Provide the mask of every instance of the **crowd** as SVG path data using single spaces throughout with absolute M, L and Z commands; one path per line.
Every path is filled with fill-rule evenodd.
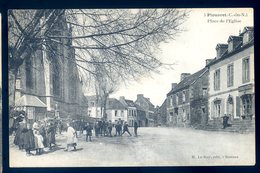
M 30 152 L 34 150 L 36 155 L 41 155 L 44 151 L 44 149 L 52 150 L 56 145 L 56 135 L 61 133 L 65 130 L 66 142 L 66 147 L 65 151 L 69 151 L 76 150 L 78 136 L 77 132 L 81 133 L 86 136 L 86 141 L 92 141 L 92 131 L 94 131 L 96 137 L 105 136 L 110 137 L 117 136 L 121 136 L 127 132 L 131 137 L 132 135 L 129 130 L 127 122 L 119 121 L 114 124 L 110 121 L 100 120 L 90 123 L 82 121 L 77 121 L 75 120 L 69 121 L 64 124 L 62 121 L 54 119 L 45 119 L 36 121 L 32 124 L 27 122 L 24 114 L 21 114 L 15 118 L 15 122 L 12 128 L 15 134 L 14 140 L 14 144 L 18 146 L 20 150 L 25 150 L 28 157 L 33 154 Z M 136 121 L 134 124 L 134 133 L 137 138 L 137 131 L 138 125 Z M 112 134 L 112 129 L 115 128 L 115 134 Z

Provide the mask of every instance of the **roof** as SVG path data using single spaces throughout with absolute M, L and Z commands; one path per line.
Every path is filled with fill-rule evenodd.
M 131 100 L 125 100 L 126 103 L 128 107 L 135 107 L 135 105 L 133 101 Z
M 145 97 L 142 97 L 145 99 L 149 106 L 149 110 L 153 110 L 155 106 L 149 101 L 151 100 Z
M 246 28 L 245 26 L 241 34 L 239 35 L 243 35 L 246 31 L 250 30 L 250 31 L 254 30 L 254 27 L 250 26 L 246 26 Z
M 134 103 L 136 108 L 138 109 L 136 110 L 145 111 L 142 107 L 135 103 Z
M 125 109 L 127 108 L 118 100 L 114 98 L 108 98 L 107 107 L 107 109 L 122 109 L 120 110 Z
M 185 78 L 179 83 L 178 82 L 177 86 L 172 89 L 167 95 L 167 96 L 173 93 L 178 92 L 178 91 L 183 89 L 189 86 L 194 82 L 202 75 L 207 71 L 207 68 L 204 68 L 191 75 Z
M 241 39 L 241 34 L 242 36 L 244 32 L 248 30 L 254 30 L 254 27 L 245 27 L 243 33 L 240 34 L 240 36 L 230 36 L 228 40 L 229 41 L 231 39 L 238 39 L 239 43 L 233 50 L 234 51 L 228 52 L 228 49 L 226 49 L 226 50 L 221 57 L 217 59 L 216 57 L 209 63 L 205 66 L 208 67 L 212 65 L 215 64 L 220 61 L 229 57 L 247 48 L 254 45 L 254 36 L 248 43 L 244 44 L 243 43 L 243 39 Z
M 15 103 L 15 106 L 18 107 L 26 106 L 27 107 L 47 107 L 45 103 L 41 101 L 38 97 L 31 95 L 25 95 L 27 94 L 24 95 L 18 99 Z
M 90 103 L 94 101 L 96 104 L 97 98 L 96 100 L 97 96 L 96 95 L 92 95 L 90 96 L 85 96 L 86 100 L 87 98 L 87 102 L 90 106 Z M 102 100 L 98 99 L 98 106 L 101 106 L 101 101 Z

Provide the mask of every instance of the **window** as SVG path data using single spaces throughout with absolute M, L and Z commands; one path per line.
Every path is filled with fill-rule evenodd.
M 189 91 L 190 97 L 191 98 L 193 98 L 193 89 L 194 91 L 193 87 L 190 87 L 190 93 Z
M 25 63 L 26 69 L 26 86 L 29 88 L 33 88 L 33 70 L 32 63 L 32 59 L 28 59 L 27 57 L 26 61 L 26 65 Z
M 247 116 L 251 115 L 252 113 L 252 99 L 251 95 L 247 94 L 245 95 L 244 95 L 241 97 L 242 101 L 242 115 Z
M 186 100 L 186 95 L 184 90 L 182 93 L 182 96 L 183 104 Z
M 170 112 L 169 121 L 172 122 L 173 120 L 173 112 Z
M 221 102 L 222 101 L 218 100 L 214 102 L 214 109 L 215 117 L 220 117 L 221 115 Z
M 249 82 L 249 57 L 244 59 L 243 58 L 242 67 L 242 79 L 243 83 L 248 82 Z
M 173 106 L 173 96 L 171 96 L 170 99 L 170 106 Z
M 203 88 L 202 89 L 202 93 L 203 97 L 207 96 L 207 88 L 205 87 Z
M 124 116 L 124 112 L 125 111 L 121 110 L 121 116 Z
M 201 106 L 202 113 L 205 114 L 206 112 L 206 110 L 205 106 Z
M 234 74 L 233 65 L 234 64 L 231 64 L 227 66 L 227 86 L 229 87 L 233 86 L 233 82 L 234 80 L 233 77 L 234 79 L 233 75 L 234 76 L 233 72 Z
M 215 71 L 214 76 L 214 90 L 219 90 L 220 88 L 220 69 L 219 69 Z
M 60 96 L 61 92 L 61 85 L 60 81 L 61 77 L 61 67 L 56 57 L 55 59 L 54 57 L 53 62 L 53 72 L 52 70 L 53 74 L 52 73 L 53 77 L 52 75 L 53 79 L 52 77 L 53 86 L 53 94 L 56 96 Z M 76 83 L 74 82 L 70 84 L 74 85 Z M 70 93 L 72 94 L 71 96 L 74 94 Z
M 117 116 L 117 110 L 115 110 L 115 116 Z
M 174 96 L 176 96 L 176 105 L 180 104 L 179 103 L 178 93 Z

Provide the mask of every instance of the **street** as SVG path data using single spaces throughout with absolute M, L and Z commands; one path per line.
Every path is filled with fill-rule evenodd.
M 146 127 L 138 128 L 139 137 L 130 136 L 126 133 L 121 137 L 93 137 L 93 142 L 85 142 L 83 135 L 78 138 L 78 142 L 77 151 L 65 152 L 66 139 L 64 135 L 58 135 L 56 140 L 57 146 L 54 151 L 47 151 L 43 154 L 39 156 L 26 156 L 25 151 L 21 151 L 13 143 L 13 137 L 10 137 L 10 167 L 72 167 L 119 166 L 173 166 L 228 165 L 255 165 L 255 134 L 245 134 L 222 132 L 213 132 L 183 128 Z M 131 127 L 130 130 L 133 136 L 133 130 Z

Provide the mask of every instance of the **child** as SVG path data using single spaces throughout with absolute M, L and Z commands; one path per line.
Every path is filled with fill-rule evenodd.
M 40 135 L 39 131 L 35 131 L 35 142 L 36 140 L 35 144 L 36 148 L 35 146 L 36 150 L 36 155 L 41 155 L 41 154 L 43 151 L 44 146 L 43 143 L 43 137 L 44 136 Z

